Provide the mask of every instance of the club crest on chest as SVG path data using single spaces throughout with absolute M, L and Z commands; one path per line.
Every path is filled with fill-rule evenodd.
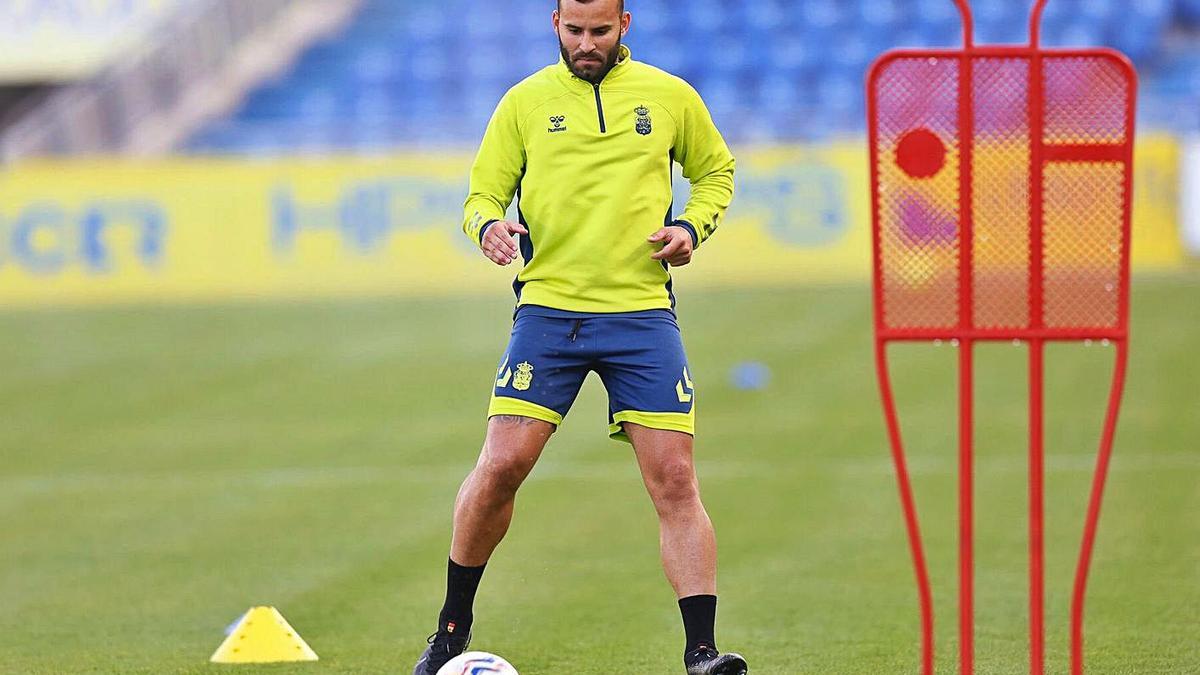
M 645 105 L 637 107 L 634 111 L 637 117 L 635 127 L 637 133 L 644 136 L 649 135 L 652 131 L 652 121 L 650 115 L 650 111 Z

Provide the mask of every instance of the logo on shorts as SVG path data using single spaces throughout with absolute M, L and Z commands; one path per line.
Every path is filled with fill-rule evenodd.
M 502 363 L 497 372 L 496 388 L 506 388 L 513 374 L 512 370 L 506 368 L 509 361 L 507 354 L 503 363 Z
M 650 110 L 643 105 L 635 109 L 635 113 L 637 116 L 635 128 L 638 134 L 643 135 L 649 135 L 652 131 L 652 121 L 650 117 Z
M 689 403 L 693 400 L 694 392 L 694 384 L 690 379 L 686 366 L 683 370 L 683 378 L 677 381 L 676 390 L 678 399 L 680 403 Z
M 517 365 L 517 369 L 513 379 L 513 387 L 519 391 L 525 391 L 530 388 L 533 378 L 533 372 L 534 368 L 529 362 L 523 362 Z
M 549 121 L 553 126 L 547 130 L 550 133 L 566 132 L 568 127 L 564 126 L 566 117 L 562 115 L 557 115 L 549 117 Z

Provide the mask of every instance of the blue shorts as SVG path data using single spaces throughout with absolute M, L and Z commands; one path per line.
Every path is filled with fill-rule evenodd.
M 600 377 L 609 395 L 609 434 L 614 439 L 628 441 L 622 426 L 625 421 L 651 428 L 694 434 L 694 388 L 675 314 L 668 309 L 616 314 L 586 314 L 526 305 L 517 310 L 511 338 L 498 370 L 488 415 L 520 415 L 560 425 L 573 403 L 588 373 L 594 370 Z

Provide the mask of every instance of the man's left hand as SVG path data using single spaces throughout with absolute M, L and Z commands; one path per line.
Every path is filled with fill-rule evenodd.
M 653 244 L 663 244 L 663 248 L 650 257 L 655 260 L 665 260 L 670 266 L 679 267 L 690 264 L 693 253 L 693 243 L 691 235 L 686 228 L 679 226 L 669 226 L 661 228 L 647 239 Z

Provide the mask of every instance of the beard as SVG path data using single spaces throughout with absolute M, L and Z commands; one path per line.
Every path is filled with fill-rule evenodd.
M 564 61 L 575 76 L 594 85 L 601 82 L 616 64 L 620 54 L 622 44 L 619 37 L 611 50 L 606 54 L 595 51 L 587 53 L 570 54 L 560 38 L 560 52 Z M 599 62 L 587 61 L 580 63 L 580 58 L 598 58 Z

